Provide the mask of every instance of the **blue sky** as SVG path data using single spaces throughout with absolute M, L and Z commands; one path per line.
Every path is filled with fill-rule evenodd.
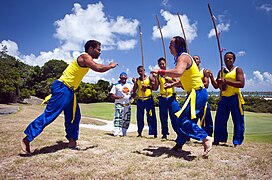
M 220 33 L 221 47 L 227 49 L 223 52 L 233 51 L 237 57 L 235 64 L 243 69 L 246 80 L 244 91 L 272 91 L 272 59 L 270 53 L 272 49 L 272 0 L 236 0 L 220 1 L 192 0 L 188 1 L 182 0 L 105 0 L 101 1 L 87 0 L 46 0 L 42 1 L 32 0 L 1 0 L 0 13 L 1 20 L 0 37 L 0 48 L 4 45 L 8 47 L 8 53 L 28 64 L 41 66 L 50 59 L 63 59 L 68 63 L 82 51 L 85 42 L 90 39 L 96 39 L 102 42 L 102 55 L 96 62 L 107 64 L 111 61 L 115 61 L 119 63 L 118 67 L 106 73 L 99 73 L 89 72 L 83 81 L 88 82 L 95 82 L 100 78 L 112 82 L 116 82 L 121 71 L 126 71 L 130 77 L 137 77 L 136 67 L 141 64 L 141 54 L 138 28 L 140 24 L 143 34 L 143 44 L 146 73 L 156 66 L 158 58 L 164 55 L 160 36 L 157 26 L 156 15 L 158 16 L 164 37 L 167 54 L 168 68 L 174 68 L 173 58 L 168 49 L 170 38 L 177 35 L 183 36 L 177 15 L 180 12 L 191 55 L 199 54 L 202 61 L 201 67 L 211 69 L 216 75 L 220 67 L 220 61 L 216 38 L 212 35 L 213 27 L 207 4 L 211 5 Z M 210 91 L 215 90 L 209 86 Z

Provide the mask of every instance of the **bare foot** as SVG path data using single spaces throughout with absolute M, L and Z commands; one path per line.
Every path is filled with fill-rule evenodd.
M 21 140 L 21 148 L 27 155 L 31 155 L 30 146 L 30 142 L 27 138 L 27 136 Z
M 210 152 L 212 148 L 213 138 L 209 136 L 207 136 L 203 141 L 204 151 L 203 156 L 204 158 L 208 158 L 209 154 L 209 152 Z
M 234 147 L 236 148 L 240 148 L 241 146 L 242 145 L 235 144 Z
M 71 148 L 76 148 L 77 145 L 77 141 L 72 138 L 69 140 L 69 142 L 68 147 Z

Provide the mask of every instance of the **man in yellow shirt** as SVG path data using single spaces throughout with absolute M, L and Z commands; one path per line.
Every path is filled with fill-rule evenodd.
M 212 147 L 213 138 L 207 135 L 205 131 L 197 125 L 197 116 L 204 107 L 208 99 L 208 94 L 204 86 L 201 78 L 196 64 L 192 58 L 187 52 L 185 40 L 181 36 L 176 36 L 171 39 L 169 48 L 171 53 L 174 57 L 176 68 L 167 70 L 162 69 L 156 70 L 152 70 L 151 73 L 155 73 L 160 75 L 167 76 L 175 78 L 180 78 L 180 81 L 184 89 L 188 94 L 185 102 L 181 109 L 175 113 L 177 117 L 178 130 L 177 132 L 178 136 L 176 140 L 176 145 L 172 148 L 175 150 L 181 149 L 189 137 L 199 140 L 203 142 L 204 150 L 203 156 L 207 157 Z
M 72 148 L 76 148 L 77 144 L 78 137 L 79 131 L 79 125 L 81 117 L 80 110 L 75 95 L 75 91 L 78 87 L 83 78 L 90 69 L 97 72 L 105 72 L 117 66 L 118 64 L 114 62 L 110 62 L 109 65 L 105 65 L 96 63 L 93 59 L 99 58 L 101 51 L 101 43 L 95 40 L 88 40 L 85 45 L 85 52 L 78 57 L 73 60 L 64 71 L 61 77 L 52 84 L 51 91 L 52 95 L 43 113 L 32 122 L 28 126 L 24 132 L 27 135 L 21 141 L 21 148 L 26 154 L 31 155 L 30 144 L 43 130 L 46 126 L 53 122 L 59 115 L 63 110 L 65 117 L 65 125 L 66 137 L 69 141 L 68 147 Z
M 163 75 L 158 75 L 152 74 L 155 78 L 155 90 L 157 90 L 160 86 L 160 95 L 158 96 L 159 102 L 159 113 L 161 124 L 162 135 L 162 139 L 167 139 L 167 135 L 169 135 L 168 124 L 168 112 L 169 114 L 172 126 L 175 132 L 177 131 L 176 118 L 175 114 L 173 113 L 180 109 L 175 109 L 179 105 L 176 99 L 176 96 L 174 87 L 177 82 L 176 80 L 170 77 L 162 76 Z M 165 58 L 162 57 L 158 59 L 158 66 L 162 69 L 166 69 L 166 62 Z
M 227 125 L 227 120 L 228 122 L 230 111 L 231 113 L 234 126 L 233 131 L 234 129 L 233 138 L 233 143 L 235 147 L 239 146 L 243 143 L 244 137 L 245 128 L 244 121 L 244 115 L 243 104 L 245 103 L 241 93 L 240 88 L 244 88 L 245 81 L 244 74 L 242 68 L 235 66 L 234 63 L 236 59 L 234 52 L 227 52 L 224 56 L 224 61 L 226 66 L 223 71 L 223 78 L 221 75 L 221 70 L 219 70 L 216 81 L 211 72 L 210 75 L 211 82 L 214 88 L 217 89 L 221 86 L 225 86 L 225 89 L 222 88 L 221 93 L 221 98 L 218 104 L 215 120 L 214 139 L 214 145 L 219 145 L 220 141 L 226 143 L 228 138 Z
M 210 107 L 210 104 L 207 102 L 204 109 L 200 112 L 199 116 L 200 120 L 200 126 L 206 131 L 209 136 L 212 136 L 213 132 L 213 124 Z M 198 55 L 194 55 L 193 58 L 195 62 L 198 67 L 199 71 L 200 74 L 205 88 L 207 89 L 209 86 L 209 77 L 204 68 L 200 68 L 200 65 L 201 61 L 199 56 Z
M 156 137 L 157 139 L 157 121 L 156 117 L 154 101 L 152 95 L 152 90 L 154 90 L 155 79 L 151 76 L 147 76 L 143 67 L 144 66 L 138 66 L 137 69 L 138 75 L 139 73 L 139 78 L 135 79 L 135 77 L 133 80 L 134 84 L 132 97 L 134 98 L 137 94 L 138 98 L 137 103 L 137 119 L 138 133 L 138 137 L 142 137 L 142 131 L 144 127 L 144 110 L 146 110 L 147 120 L 148 125 L 149 129 L 149 135 L 153 135 L 155 139 Z

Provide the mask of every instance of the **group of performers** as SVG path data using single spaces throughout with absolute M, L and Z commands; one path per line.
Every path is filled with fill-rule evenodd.
M 174 57 L 176 68 L 167 70 L 165 58 L 159 58 L 158 61 L 159 70 L 151 70 L 151 76 L 146 75 L 143 66 L 138 66 L 137 70 L 139 77 L 132 80 L 134 84 L 133 88 L 130 92 L 130 98 L 119 92 L 120 96 L 112 98 L 119 100 L 123 97 L 132 100 L 137 94 L 137 113 L 138 137 L 142 137 L 142 132 L 144 125 L 144 110 L 146 110 L 147 122 L 149 128 L 148 135 L 153 135 L 155 139 L 157 136 L 157 121 L 152 91 L 159 89 L 159 114 L 161 125 L 161 130 L 162 138 L 166 140 L 169 133 L 168 120 L 169 115 L 171 123 L 173 129 L 177 135 L 176 144 L 172 149 L 177 151 L 181 150 L 183 146 L 189 138 L 193 138 L 202 142 L 204 147 L 204 156 L 208 156 L 213 144 L 218 146 L 220 142 L 226 143 L 228 138 L 227 125 L 227 121 L 231 111 L 234 127 L 233 145 L 236 147 L 243 143 L 244 135 L 244 123 L 243 106 L 244 102 L 239 88 L 244 88 L 244 76 L 241 68 L 234 66 L 235 58 L 235 54 L 231 52 L 227 52 L 224 57 L 226 67 L 222 70 L 219 70 L 217 78 L 215 80 L 211 71 L 206 69 L 200 68 L 200 58 L 198 55 L 190 56 L 187 52 L 185 41 L 182 37 L 177 36 L 172 38 L 169 47 L 171 53 Z M 208 102 L 208 96 L 207 89 L 209 85 L 209 79 L 215 89 L 221 88 L 220 99 L 217 110 L 214 128 L 211 113 L 210 106 Z M 115 107 L 114 128 L 128 128 L 127 123 L 129 121 L 125 115 L 123 121 L 126 126 L 122 126 L 122 115 L 120 110 L 116 108 L 118 101 L 116 100 Z M 181 107 L 177 101 L 174 87 L 181 87 L 188 93 L 184 103 Z M 115 90 L 122 80 L 120 74 L 120 81 L 111 88 Z M 121 83 L 124 88 L 128 90 L 126 83 Z M 114 130 L 114 136 L 118 135 Z M 214 140 L 212 137 L 214 131 Z M 119 120 L 119 124 L 115 122 Z M 124 110 L 125 114 L 128 113 Z
M 210 70 L 205 70 L 200 68 L 200 56 L 195 56 L 191 57 L 188 53 L 185 41 L 181 36 L 176 36 L 171 39 L 169 47 L 171 53 L 174 57 L 175 68 L 171 69 L 166 69 L 166 61 L 163 57 L 158 60 L 158 65 L 160 69 L 155 69 L 150 72 L 153 75 L 147 76 L 143 66 L 138 66 L 137 70 L 139 77 L 133 79 L 133 83 L 127 82 L 127 74 L 124 72 L 120 74 L 118 83 L 114 84 L 110 92 L 110 97 L 115 99 L 115 109 L 113 134 L 116 136 L 126 136 L 130 121 L 131 113 L 131 102 L 137 95 L 137 115 L 138 137 L 141 137 L 144 126 L 144 113 L 146 110 L 147 122 L 149 129 L 147 133 L 157 139 L 157 122 L 152 91 L 160 88 L 159 101 L 159 113 L 161 124 L 161 130 L 162 138 L 166 139 L 169 134 L 168 121 L 168 113 L 170 118 L 172 127 L 177 135 L 176 144 L 172 149 L 177 151 L 181 150 L 186 141 L 190 138 L 202 141 L 204 149 L 203 157 L 208 156 L 213 144 L 217 145 L 221 142 L 227 142 L 228 135 L 227 128 L 227 121 L 231 111 L 234 129 L 233 143 L 235 147 L 243 144 L 244 134 L 244 121 L 243 106 L 244 102 L 239 88 L 244 88 L 244 75 L 241 68 L 234 66 L 235 58 L 235 54 L 231 52 L 227 52 L 224 57 L 226 68 L 219 70 L 216 80 L 214 79 L 213 74 Z M 77 146 L 78 135 L 79 131 L 80 113 L 79 107 L 74 92 L 89 69 L 99 72 L 104 72 L 117 66 L 117 63 L 112 62 L 108 65 L 96 64 L 93 59 L 98 58 L 101 52 L 101 45 L 98 41 L 90 40 L 85 45 L 85 52 L 73 61 L 66 69 L 60 79 L 56 80 L 51 89 L 52 95 L 45 109 L 44 113 L 32 122 L 25 131 L 26 137 L 22 139 L 21 144 L 22 149 L 28 154 L 30 154 L 30 142 L 41 133 L 43 129 L 57 118 L 64 109 L 66 136 L 69 142 L 69 147 L 73 148 Z M 213 125 L 208 98 L 207 88 L 209 84 L 209 78 L 215 89 L 220 89 L 220 98 L 215 119 L 214 135 L 214 139 L 212 138 L 213 130 Z M 174 87 L 181 87 L 188 94 L 184 103 L 181 107 L 177 101 Z M 200 126 L 197 124 L 200 119 Z

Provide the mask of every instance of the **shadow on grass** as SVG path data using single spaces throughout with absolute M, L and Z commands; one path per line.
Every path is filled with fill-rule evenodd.
M 83 148 L 84 149 L 80 148 L 76 147 L 77 148 L 69 148 L 68 146 L 68 142 L 59 141 L 55 142 L 58 143 L 51 146 L 44 147 L 40 149 L 35 149 L 34 152 L 31 153 L 31 155 L 25 154 L 18 154 L 22 157 L 26 157 L 42 154 L 54 153 L 60 150 L 62 150 L 68 148 L 72 150 L 83 151 L 97 147 L 99 145 L 95 145 Z
M 114 136 L 114 134 L 112 133 L 104 133 L 109 136 Z
M 165 154 L 168 156 L 166 157 L 172 157 L 183 158 L 185 160 L 189 161 L 193 161 L 196 157 L 197 156 L 193 156 L 189 155 L 192 153 L 189 151 L 183 151 L 185 150 L 177 151 L 171 149 L 173 148 L 165 147 L 156 147 L 150 146 L 147 148 L 143 149 L 143 151 L 134 151 L 133 153 L 141 154 L 144 155 L 152 157 L 157 157 L 161 156 Z

